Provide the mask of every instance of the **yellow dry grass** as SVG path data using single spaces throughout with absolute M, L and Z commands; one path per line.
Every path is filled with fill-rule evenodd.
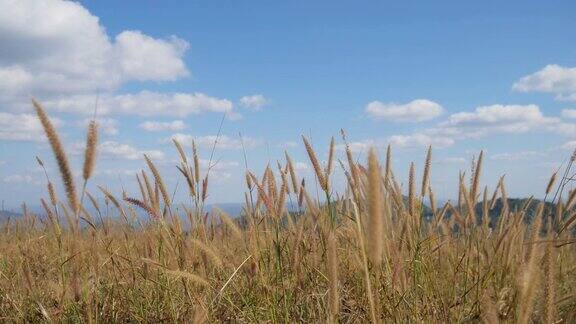
M 191 160 L 180 144 L 175 142 L 181 161 L 178 166 L 188 186 L 191 204 L 182 208 L 172 208 L 168 190 L 153 162 L 145 157 L 151 176 L 143 171 L 139 177 L 141 195 L 125 193 L 120 200 L 102 186 L 106 201 L 112 201 L 114 208 L 100 207 L 98 199 L 87 193 L 97 214 L 91 215 L 81 207 L 81 227 L 75 227 L 74 208 L 78 203 L 63 149 L 53 129 L 47 129 L 61 169 L 69 206 L 48 195 L 52 204 L 44 203 L 46 217 L 26 213 L 22 219 L 5 223 L 0 228 L 0 322 L 70 321 L 87 322 L 295 322 L 559 322 L 576 322 L 576 256 L 572 231 L 575 213 L 559 204 L 552 207 L 539 205 L 535 222 L 526 222 L 528 208 L 511 209 L 504 203 L 497 221 L 490 224 L 488 214 L 506 194 L 503 178 L 499 181 L 492 199 L 487 202 L 487 191 L 476 209 L 480 183 L 481 157 L 468 189 L 462 176 L 459 184 L 461 201 L 456 205 L 439 206 L 428 219 L 423 219 L 425 194 L 434 201 L 429 181 L 431 153 L 427 153 L 421 191 L 415 188 L 414 167 L 411 167 L 408 200 L 402 193 L 391 168 L 390 149 L 383 173 L 375 152 L 370 152 L 368 163 L 358 163 L 347 150 L 347 165 L 340 163 L 348 179 L 347 190 L 337 195 L 331 188 L 329 180 L 335 155 L 333 141 L 329 153 L 330 166 L 322 168 L 309 141 L 303 140 L 326 199 L 314 200 L 296 173 L 289 157 L 276 176 L 270 167 L 261 179 L 248 172 L 246 203 L 241 220 L 233 220 L 223 214 L 212 222 L 205 216 L 204 202 L 208 189 L 208 173 L 201 176 L 196 149 Z M 137 209 L 143 209 L 150 217 L 144 222 L 136 216 Z M 300 202 L 296 209 L 284 208 L 287 201 Z M 106 209 L 114 218 L 102 217 Z M 49 118 L 41 111 L 45 126 Z

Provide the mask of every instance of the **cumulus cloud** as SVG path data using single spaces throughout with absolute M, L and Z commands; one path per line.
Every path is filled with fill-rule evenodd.
M 0 0 L 0 105 L 3 110 L 15 113 L 31 111 L 29 96 L 34 96 L 50 111 L 91 116 L 97 103 L 99 116 L 123 115 L 184 117 L 208 112 L 223 113 L 231 120 L 241 119 L 241 115 L 234 110 L 232 101 L 197 92 L 184 92 L 166 93 L 147 91 L 128 93 L 118 93 L 122 85 L 131 82 L 154 81 L 158 82 L 173 81 L 191 75 L 183 58 L 190 45 L 184 40 L 174 36 L 155 38 L 137 30 L 125 30 L 116 35 L 108 34 L 98 18 L 77 2 L 57 0 Z M 104 132 L 112 135 L 117 133 L 117 127 L 111 119 L 102 120 L 101 126 Z M 24 134 L 3 135 L 4 139 L 33 138 Z M 248 104 L 256 108 L 264 104 L 257 95 Z
M 32 184 L 37 185 L 41 183 L 33 177 L 29 175 L 13 174 L 3 178 L 3 182 L 11 184 Z
M 444 164 L 462 164 L 466 163 L 466 159 L 463 157 L 443 157 L 445 158 L 440 158 L 434 161 L 434 162 Z
M 187 134 L 177 133 L 168 138 L 163 140 L 163 142 L 168 142 L 174 139 L 178 140 L 182 145 L 191 146 L 193 140 L 200 147 L 211 149 L 217 140 L 216 149 L 233 150 L 242 149 L 242 143 L 246 149 L 250 149 L 258 147 L 263 144 L 263 140 L 250 137 L 237 138 L 233 138 L 226 135 L 220 135 L 219 139 L 217 135 L 195 136 Z
M 490 106 L 482 106 L 477 108 L 472 112 L 462 112 L 451 115 L 448 120 L 448 124 L 452 125 L 473 124 L 492 124 L 516 122 L 541 122 L 545 119 L 540 111 L 538 106 L 534 105 L 492 105 Z
M 576 128 L 574 125 L 562 122 L 559 118 L 544 116 L 537 105 L 493 105 L 478 107 L 472 112 L 462 112 L 450 115 L 447 121 L 440 123 L 439 127 L 429 132 L 432 134 L 441 134 L 461 138 L 465 138 L 480 137 L 502 133 L 523 133 L 531 131 L 543 131 L 554 132 L 566 135 L 572 135 L 576 134 Z
M 541 157 L 546 156 L 546 154 L 541 152 L 533 151 L 519 151 L 521 152 L 503 153 L 495 154 L 490 156 L 490 159 L 493 160 L 508 161 L 512 161 L 525 160 L 537 157 Z
M 371 148 L 375 148 L 381 150 L 385 149 L 388 144 L 395 148 L 407 148 L 405 149 L 420 147 L 425 147 L 431 145 L 436 148 L 445 148 L 451 146 L 455 143 L 455 140 L 449 137 L 443 136 L 434 136 L 423 133 L 418 132 L 410 134 L 393 135 L 386 138 L 374 139 L 366 139 L 357 141 L 353 141 L 348 143 L 351 153 L 367 153 Z M 340 144 L 335 147 L 339 150 L 344 150 L 346 145 Z
M 131 94 L 114 94 L 123 84 L 133 81 L 172 81 L 190 75 L 183 58 L 189 46 L 187 42 L 175 36 L 164 38 L 154 38 L 136 30 L 124 30 L 114 37 L 106 33 L 98 18 L 77 2 L 57 0 L 0 0 L 0 42 L 2 46 L 0 53 L 0 104 L 7 109 L 17 112 L 30 109 L 29 96 L 34 96 L 44 103 L 47 109 L 87 115 L 92 113 L 99 92 L 98 108 L 99 114 L 122 114 L 180 116 L 209 112 L 226 112 L 230 119 L 238 119 L 241 115 L 232 111 L 233 105 L 229 100 L 216 98 L 200 93 L 161 93 L 144 91 Z M 261 104 L 256 99 L 250 103 L 255 107 Z
M 254 94 L 256 95 L 243 96 L 245 97 L 240 98 L 239 102 L 242 107 L 250 109 L 254 111 L 258 111 L 262 109 L 267 103 L 268 105 L 268 101 L 263 95 L 259 94 Z
M 434 127 L 418 131 L 412 134 L 390 136 L 389 141 L 392 145 L 400 147 L 407 147 L 431 145 L 439 148 L 452 146 L 457 141 L 472 138 L 478 138 L 506 133 L 548 132 L 571 137 L 576 136 L 576 125 L 572 123 L 567 123 L 556 117 L 545 116 L 537 105 L 492 105 L 478 107 L 470 112 L 461 112 L 450 115 L 445 121 L 439 123 Z
M 394 147 L 406 148 L 426 146 L 432 145 L 434 147 L 439 148 L 443 148 L 451 146 L 455 143 L 454 139 L 449 137 L 441 136 L 433 136 L 421 133 L 416 133 L 408 135 L 394 135 L 389 138 L 389 143 Z
M 353 153 L 360 153 L 367 152 L 370 148 L 375 147 L 379 147 L 383 146 L 383 143 L 375 141 L 376 140 L 370 139 L 364 139 L 366 140 L 353 141 L 348 143 L 349 150 Z M 337 144 L 336 147 L 337 150 L 344 151 L 347 147 L 343 144 Z
M 117 177 L 118 176 L 132 176 L 141 172 L 141 169 L 122 169 L 112 168 L 114 169 L 95 170 L 94 174 L 96 175 L 109 176 Z
M 556 95 L 557 99 L 564 100 L 576 100 L 576 68 L 563 67 L 555 64 L 551 64 L 546 66 L 542 69 L 532 74 L 523 77 L 515 83 L 513 85 L 513 90 L 524 92 L 531 92 L 533 91 L 551 93 Z
M 24 0 L 18 1 L 0 0 L 0 43 L 4 44 L 0 56 L 0 97 L 6 98 L 32 94 L 43 97 L 53 94 L 71 94 L 116 89 L 121 83 L 134 80 L 139 81 L 170 81 L 189 74 L 182 58 L 188 46 L 186 42 L 174 36 L 164 39 L 156 39 L 137 31 L 123 31 L 112 41 L 97 17 L 93 15 L 80 4 L 75 2 L 56 0 Z
M 400 104 L 390 103 L 386 104 L 379 101 L 374 101 L 368 104 L 365 109 L 366 113 L 375 119 L 384 120 L 403 122 L 419 122 L 432 119 L 442 114 L 444 110 L 442 106 L 432 101 L 424 99 L 418 99 L 404 104 Z
M 175 36 L 165 39 L 155 39 L 138 31 L 125 31 L 117 35 L 115 45 L 116 55 L 124 78 L 130 80 L 147 81 L 145 80 L 166 81 L 174 81 L 180 77 L 184 77 L 190 75 L 182 58 L 189 46 L 187 42 Z
M 576 109 L 563 109 L 561 112 L 561 116 L 565 118 L 572 119 L 576 119 Z
M 168 116 L 185 117 L 192 114 L 199 114 L 205 112 L 231 112 L 233 105 L 229 100 L 211 97 L 201 93 L 169 93 L 171 94 L 147 91 L 142 91 L 134 94 L 108 95 L 101 96 L 98 101 L 98 113 L 102 115 L 108 115 L 112 114 L 121 115 L 158 116 Z M 93 114 L 95 97 L 90 95 L 79 95 L 59 99 L 44 101 L 43 103 L 47 108 L 62 112 L 81 113 L 88 115 Z
M 11 141 L 44 141 L 44 134 L 43 129 L 36 115 L 30 114 L 16 114 L 0 112 L 0 140 Z M 51 118 L 52 123 L 57 127 L 58 127 L 64 124 L 62 121 L 56 118 Z
M 164 152 L 157 150 L 142 150 L 128 144 L 125 144 L 114 141 L 105 141 L 99 145 L 98 150 L 99 155 L 105 158 L 113 158 L 129 160 L 138 160 L 142 159 L 144 154 L 148 155 L 152 160 L 160 160 L 164 159 Z
M 165 130 L 177 131 L 185 129 L 186 125 L 185 124 L 182 120 L 173 120 L 175 121 L 168 122 L 146 121 L 140 124 L 139 127 L 147 131 L 167 131 Z

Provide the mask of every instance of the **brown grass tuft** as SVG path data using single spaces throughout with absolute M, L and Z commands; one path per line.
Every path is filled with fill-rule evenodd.
M 79 207 L 73 175 L 68 162 L 67 156 L 56 131 L 53 125 L 42 106 L 38 102 L 33 99 L 32 102 L 38 117 L 42 125 L 53 152 L 55 156 L 68 199 L 68 203 L 71 209 L 75 214 Z
M 369 218 L 369 234 L 368 243 L 371 261 L 375 266 L 379 266 L 382 262 L 383 244 L 383 224 L 382 203 L 381 180 L 380 167 L 376 155 L 375 150 L 371 148 L 368 158 L 368 174 L 369 190 L 368 194 Z
M 314 170 L 319 183 L 322 189 L 327 192 L 328 190 L 328 185 L 327 180 L 322 169 L 318 160 L 315 152 L 311 145 L 308 141 L 305 136 L 302 136 L 303 141 L 310 160 L 312 164 Z
M 432 154 L 432 149 L 431 144 L 428 148 L 426 156 L 424 171 L 422 181 L 421 193 L 421 197 L 424 197 L 428 191 L 431 164 Z
M 154 164 L 149 157 L 145 154 L 144 157 L 153 176 L 163 198 L 166 207 L 169 207 L 171 203 L 170 202 L 170 197 L 167 190 L 162 178 L 159 172 Z
M 95 166 L 96 156 L 98 137 L 98 127 L 96 121 L 91 121 L 88 126 L 86 145 L 85 152 L 83 170 L 83 177 L 84 181 L 88 181 L 92 174 Z

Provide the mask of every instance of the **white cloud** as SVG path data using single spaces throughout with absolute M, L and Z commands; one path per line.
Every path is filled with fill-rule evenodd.
M 516 122 L 541 122 L 545 119 L 540 111 L 538 106 L 534 105 L 493 105 L 489 106 L 483 106 L 476 108 L 474 112 L 462 112 L 451 115 L 448 120 L 448 125 L 477 124 L 492 124 Z
M 187 42 L 173 35 L 167 40 L 153 38 L 143 34 L 139 31 L 124 31 L 116 37 L 115 49 L 121 69 L 124 78 L 142 81 L 150 80 L 161 81 L 173 81 L 181 77 L 189 76 L 189 73 L 182 58 L 189 46 Z
M 310 170 L 310 167 L 308 163 L 298 161 L 294 163 L 294 167 L 295 171 L 302 171 L 302 172 Z
M 367 152 L 370 148 L 375 147 L 381 147 L 383 143 L 376 142 L 375 140 L 369 139 L 365 139 L 367 140 L 353 141 L 348 143 L 349 150 L 353 153 L 362 153 Z M 347 148 L 345 144 L 337 144 L 336 147 L 337 150 L 343 151 Z
M 561 146 L 561 148 L 569 150 L 576 151 L 576 140 L 572 140 L 565 143 Z
M 95 175 L 111 176 L 115 177 L 120 176 L 134 176 L 135 174 L 139 174 L 141 171 L 141 169 L 117 169 L 115 168 L 113 169 L 95 170 Z
M 542 157 L 546 156 L 546 154 L 541 152 L 533 151 L 522 151 L 518 152 L 508 153 L 503 153 L 495 154 L 491 156 L 490 157 L 491 160 L 510 161 L 526 160 L 529 159 L 537 157 Z
M 462 164 L 466 163 L 466 159 L 462 157 L 443 157 L 445 158 L 440 158 L 434 161 L 434 162 L 442 164 Z
M 0 87 L 0 96 L 28 95 L 33 94 L 39 96 L 50 94 L 89 92 L 114 89 L 124 82 L 133 80 L 142 81 L 146 80 L 165 81 L 189 75 L 182 58 L 188 46 L 186 42 L 173 36 L 167 39 L 155 39 L 138 31 L 123 31 L 112 41 L 97 17 L 93 15 L 80 4 L 75 2 L 56 0 L 0 0 L 0 40 L 3 49 L 0 55 L 0 75 L 13 77 L 9 79 L 3 78 Z
M 224 182 L 228 180 L 232 177 L 232 174 L 229 172 L 225 172 L 216 170 L 212 170 L 210 174 L 210 178 L 211 180 L 215 180 L 217 182 Z
M 357 141 L 353 141 L 348 143 L 350 149 L 352 153 L 367 153 L 371 148 L 380 149 L 378 150 L 385 149 L 389 143 L 394 148 L 407 148 L 424 147 L 431 145 L 436 148 L 445 148 L 453 145 L 455 142 L 452 138 L 444 136 L 433 136 L 423 133 L 417 133 L 402 135 L 393 135 L 384 139 L 368 139 Z M 339 150 L 345 150 L 345 144 L 340 144 L 335 147 Z
M 576 68 L 563 67 L 555 64 L 551 64 L 546 66 L 541 70 L 529 75 L 523 77 L 512 86 L 514 90 L 522 92 L 528 92 L 535 91 L 555 94 L 558 100 L 576 100 Z
M 232 111 L 233 105 L 229 100 L 210 97 L 201 93 L 172 93 L 168 94 L 148 91 L 142 91 L 134 94 L 110 95 L 101 96 L 98 101 L 98 113 L 102 115 L 115 114 L 150 116 L 170 116 L 185 117 L 192 114 L 199 114 L 203 112 L 216 112 L 227 113 Z M 90 95 L 81 95 L 71 97 L 42 102 L 47 108 L 63 112 L 81 113 L 89 115 L 93 113 L 95 100 L 95 97 Z
M 98 150 L 98 154 L 103 157 L 108 158 L 114 158 L 130 160 L 138 160 L 143 159 L 144 154 L 148 155 L 152 160 L 160 160 L 164 159 L 164 152 L 157 150 L 140 150 L 133 146 L 113 141 L 105 141 L 99 145 Z
M 544 116 L 537 105 L 492 105 L 479 107 L 472 112 L 462 112 L 450 115 L 448 120 L 440 124 L 438 128 L 432 129 L 428 133 L 435 135 L 445 135 L 460 139 L 465 138 L 475 138 L 502 133 L 524 133 L 532 131 L 542 131 L 553 132 L 565 135 L 572 135 L 576 134 L 576 127 L 575 125 L 562 122 L 559 118 Z
M 264 106 L 268 104 L 268 101 L 263 95 L 259 94 L 254 94 L 256 95 L 245 96 L 241 98 L 240 98 L 239 102 L 242 107 L 250 109 L 254 111 L 258 111 L 262 109 Z
M 561 116 L 565 118 L 572 119 L 576 119 L 576 109 L 563 109 L 561 112 Z
M 0 140 L 13 141 L 44 141 L 45 139 L 43 128 L 36 115 L 30 114 L 16 114 L 0 112 Z M 50 118 L 55 127 L 63 125 L 62 121 L 56 118 Z
M 232 138 L 222 134 L 219 138 L 215 135 L 199 136 L 195 136 L 179 133 L 177 133 L 169 138 L 163 140 L 163 142 L 168 142 L 175 138 L 183 145 L 191 146 L 194 140 L 199 147 L 210 149 L 214 146 L 215 141 L 218 140 L 215 148 L 220 149 L 229 150 L 242 149 L 242 141 L 245 148 L 250 149 L 255 148 L 263 144 L 262 140 L 249 137 L 237 138 Z
M 183 58 L 189 46 L 187 42 L 174 36 L 163 38 L 153 38 L 139 31 L 131 30 L 122 31 L 116 36 L 109 35 L 100 21 L 78 2 L 55 0 L 0 0 L 0 77 L 0 105 L 5 109 L 18 112 L 30 110 L 29 96 L 35 96 L 49 109 L 89 115 L 93 110 L 97 95 L 100 92 L 99 114 L 121 114 L 183 116 L 210 111 L 227 112 L 231 120 L 240 116 L 232 111 L 232 104 L 229 100 L 215 98 L 199 93 L 177 93 L 165 94 L 149 92 L 113 95 L 123 84 L 133 81 L 172 81 L 190 75 Z
M 185 129 L 186 126 L 182 120 L 175 120 L 171 122 L 168 122 L 147 121 L 140 124 L 139 127 L 147 131 L 164 131 L 166 130 L 177 131 Z
M 447 120 L 441 122 L 434 127 L 418 131 L 412 134 L 390 136 L 389 141 L 393 146 L 404 147 L 422 146 L 431 145 L 439 148 L 452 146 L 457 141 L 472 138 L 478 138 L 506 133 L 548 132 L 571 137 L 576 136 L 576 124 L 563 122 L 560 118 L 544 116 L 537 105 L 492 105 L 479 107 L 471 112 L 461 112 L 450 115 Z
M 385 104 L 378 101 L 373 101 L 366 106 L 365 110 L 369 115 L 375 119 L 379 119 L 386 120 L 404 122 L 419 122 L 432 119 L 442 114 L 444 110 L 439 104 L 425 99 L 417 99 L 405 104 L 399 104 L 391 103 Z
M 389 138 L 390 144 L 394 147 L 406 148 L 432 145 L 434 147 L 439 148 L 443 148 L 451 146 L 455 143 L 454 139 L 449 137 L 441 136 L 431 136 L 426 134 L 420 133 L 416 133 L 408 135 L 394 135 Z
M 32 176 L 29 175 L 13 174 L 3 178 L 3 182 L 13 184 L 32 184 L 36 185 L 40 183 L 37 179 L 36 181 Z
M 298 143 L 294 141 L 286 141 L 286 142 L 278 144 L 277 146 L 285 149 L 298 147 Z

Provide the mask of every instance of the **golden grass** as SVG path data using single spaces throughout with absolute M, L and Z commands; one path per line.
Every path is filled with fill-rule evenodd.
M 72 210 L 76 211 L 78 207 L 78 202 L 76 193 L 76 189 L 72 172 L 69 166 L 68 160 L 65 152 L 55 128 L 41 105 L 37 101 L 32 100 L 37 115 L 43 127 L 46 136 L 52 148 L 52 150 L 55 156 L 67 196 L 69 205 Z
M 84 181 L 88 181 L 92 174 L 95 166 L 96 156 L 96 151 L 98 139 L 97 124 L 95 121 L 91 121 L 88 126 L 87 139 L 86 145 L 84 162 L 83 169 L 83 177 Z
M 346 148 L 347 167 L 339 160 L 331 142 L 326 166 L 322 166 L 308 141 L 304 142 L 326 198 L 319 201 L 310 197 L 304 179 L 299 179 L 287 153 L 285 165 L 279 164 L 277 174 L 269 167 L 260 178 L 247 170 L 246 204 L 241 220 L 235 220 L 220 212 L 209 214 L 203 208 L 208 191 L 209 171 L 201 176 L 199 158 L 194 144 L 191 167 L 181 144 L 174 142 L 181 160 L 178 166 L 189 187 L 190 205 L 173 205 L 160 174 L 150 159 L 145 158 L 153 178 L 142 172 L 138 176 L 141 200 L 123 192 L 121 200 L 101 185 L 104 204 L 86 191 L 95 212 L 92 216 L 79 201 L 82 226 L 74 230 L 73 214 L 52 196 L 54 189 L 47 174 L 49 203 L 41 199 L 47 217 L 26 212 L 23 218 L 2 224 L 0 230 L 0 321 L 7 322 L 284 322 L 490 322 L 576 322 L 576 252 L 571 228 L 576 222 L 576 215 L 571 208 L 576 198 L 574 193 L 553 207 L 539 204 L 534 222 L 526 222 L 528 206 L 508 206 L 503 177 L 498 181 L 491 198 L 487 188 L 480 188 L 482 153 L 474 166 L 469 188 L 460 174 L 460 202 L 434 208 L 430 219 L 422 219 L 424 195 L 429 194 L 431 205 L 436 206 L 430 182 L 431 168 L 431 148 L 426 155 L 420 197 L 415 189 L 415 163 L 410 168 L 408 188 L 403 193 L 394 176 L 389 147 L 383 174 L 375 151 L 371 150 L 366 163 L 355 160 L 342 132 Z M 55 152 L 71 207 L 76 206 L 72 175 L 62 146 L 41 105 L 34 103 Z M 345 193 L 336 194 L 328 184 L 334 161 L 339 161 L 348 181 Z M 488 212 L 501 205 L 500 216 L 490 224 Z M 140 208 L 150 216 L 145 221 L 137 217 Z M 297 211 L 284 208 L 293 201 L 298 203 Z M 481 211 L 478 216 L 475 203 L 478 198 Z M 553 179 L 544 191 L 552 192 Z M 164 214 L 160 209 L 160 201 L 164 202 Z

